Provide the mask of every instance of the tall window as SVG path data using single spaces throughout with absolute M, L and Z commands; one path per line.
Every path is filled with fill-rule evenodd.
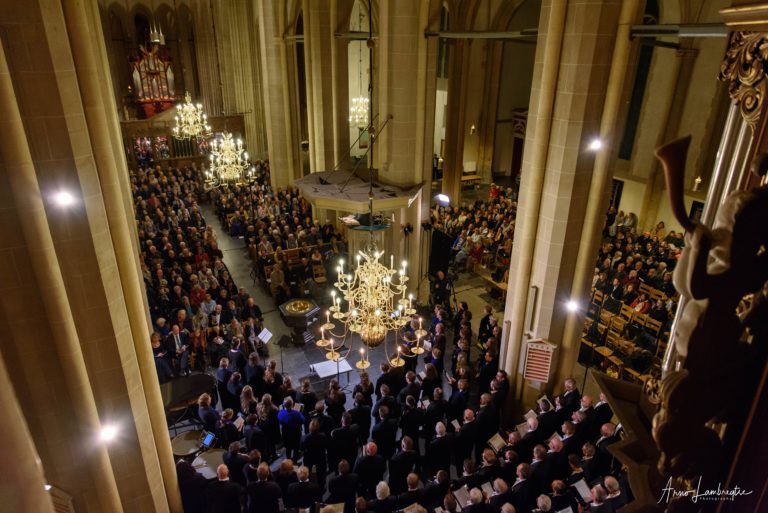
M 448 56 L 449 47 L 448 44 L 448 40 L 444 38 L 439 38 L 437 75 L 440 78 L 447 78 Z M 447 31 L 449 27 L 449 13 L 445 5 L 441 6 L 440 21 L 440 31 Z

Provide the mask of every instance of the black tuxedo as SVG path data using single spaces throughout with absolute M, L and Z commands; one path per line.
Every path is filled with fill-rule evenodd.
M 541 437 L 545 440 L 549 438 L 560 426 L 558 413 L 551 409 L 550 411 L 542 413 L 538 416 L 539 425 L 537 431 L 539 431 Z
M 601 477 L 609 474 L 613 474 L 616 472 L 617 468 L 615 457 L 609 452 L 608 447 L 619 440 L 618 436 L 615 435 L 599 439 L 596 444 L 596 453 L 595 453 L 597 476 Z
M 531 478 L 533 491 L 536 497 L 537 496 L 542 493 L 546 493 L 548 490 L 551 482 L 550 467 L 549 462 L 546 460 L 534 461 L 531 464 L 531 471 L 532 469 Z
M 371 497 L 375 496 L 375 490 L 378 483 L 382 480 L 385 470 L 385 461 L 381 455 L 377 454 L 373 456 L 365 455 L 358 458 L 354 466 L 354 472 L 360 477 L 360 486 L 365 492 L 366 497 Z
M 380 407 L 386 405 L 389 410 L 389 417 L 400 417 L 400 408 L 398 403 L 393 396 L 389 395 L 381 398 L 374 405 L 372 411 L 372 415 L 377 422 L 381 419 L 379 412 Z
M 477 421 L 472 421 L 462 425 L 455 437 L 454 450 L 454 462 L 457 469 L 457 473 L 461 474 L 463 467 L 463 463 L 464 459 L 471 457 L 473 447 L 477 438 Z
M 407 396 L 413 396 L 417 400 L 419 399 L 421 392 L 421 385 L 417 382 L 413 381 L 415 382 L 408 384 L 399 392 L 397 400 L 401 405 L 405 405 Z
M 311 470 L 313 464 L 317 469 L 317 479 L 321 487 L 325 487 L 325 478 L 327 474 L 327 458 L 326 451 L 328 447 L 328 439 L 325 433 L 319 430 L 318 431 L 309 433 L 303 436 L 301 440 L 300 447 L 304 454 L 303 459 L 303 464 Z
M 234 453 L 226 452 L 223 456 L 223 463 L 228 467 L 229 471 L 230 480 L 236 482 L 245 488 L 246 482 L 246 478 L 243 471 L 246 464 L 248 464 L 249 460 L 247 456 L 241 453 Z
M 279 500 L 282 496 L 282 491 L 278 485 L 272 481 L 253 481 L 248 485 L 247 490 L 249 500 L 248 513 L 279 513 Z
M 396 499 L 395 497 L 390 495 L 386 498 L 381 500 L 376 499 L 368 501 L 367 506 L 369 512 L 374 513 L 391 513 L 395 509 Z
M 483 406 L 476 413 L 477 435 L 475 447 L 476 461 L 481 461 L 481 456 L 483 451 L 487 446 L 487 441 L 496 434 L 498 433 L 499 423 L 499 419 L 498 414 L 492 406 Z
M 448 403 L 443 399 L 437 401 L 429 400 L 431 401 L 425 411 L 424 422 L 424 434 L 426 439 L 429 440 L 435 436 L 435 427 L 437 423 L 445 420 Z
M 452 436 L 447 435 L 442 437 L 435 437 L 427 444 L 425 452 L 425 470 L 430 478 L 435 476 L 438 470 L 450 471 L 451 457 L 453 450 L 453 443 L 454 441 Z
M 354 472 L 341 475 L 337 475 L 329 480 L 328 485 L 329 497 L 326 503 L 333 504 L 344 503 L 344 513 L 354 513 L 355 509 L 355 501 L 359 484 L 359 478 Z
M 406 451 L 399 450 L 389 461 L 389 484 L 393 495 L 399 494 L 407 488 L 406 478 L 410 472 L 414 472 L 417 468 L 419 456 L 414 450 Z
M 296 482 L 289 485 L 285 497 L 285 506 L 288 508 L 292 507 L 305 509 L 308 508 L 314 511 L 316 502 L 319 502 L 322 498 L 322 489 L 315 483 L 307 481 L 305 482 Z
M 592 503 L 589 504 L 588 513 L 614 513 L 614 509 L 612 505 L 609 501 L 607 501 L 599 505 L 596 505 Z
M 417 489 L 415 490 L 409 490 L 398 495 L 396 499 L 396 507 L 399 509 L 403 509 L 415 503 L 420 503 L 423 493 L 422 489 Z
M 217 481 L 208 484 L 206 488 L 206 498 L 211 513 L 241 513 L 242 509 L 241 504 L 241 499 L 244 489 L 238 484 L 233 481 Z
M 530 480 L 522 480 L 524 481 L 514 483 L 510 489 L 511 493 L 511 503 L 515 508 L 516 511 L 524 512 L 525 511 L 530 511 L 535 503 L 535 498 L 537 497 L 532 489 L 532 484 Z
M 399 424 L 402 431 L 402 437 L 409 436 L 414 442 L 414 448 L 418 450 L 419 445 L 418 443 L 420 430 L 424 422 L 424 411 L 418 407 L 411 409 L 407 409 L 404 411 Z
M 462 420 L 464 410 L 467 409 L 468 400 L 466 392 L 455 390 L 450 397 L 448 401 L 448 411 L 447 413 L 448 421 L 455 420 Z
M 598 425 L 601 426 L 606 423 L 610 422 L 613 416 L 613 411 L 608 403 L 602 403 L 595 406 L 594 411 L 595 415 L 595 419 Z
M 432 511 L 435 507 L 440 506 L 442 507 L 444 497 L 449 492 L 450 481 L 446 481 L 443 485 L 436 481 L 432 480 L 424 486 L 420 504 L 429 511 Z
M 583 476 L 587 483 L 591 483 L 595 479 L 602 476 L 599 472 L 598 461 L 597 456 L 589 458 L 583 458 L 581 461 L 581 467 L 583 471 L 584 475 Z
M 567 493 L 562 495 L 553 495 L 550 497 L 552 502 L 552 511 L 559 511 L 570 507 L 573 512 L 578 512 L 578 502 L 573 495 Z
M 358 448 L 358 425 L 352 425 L 347 427 L 342 427 L 335 429 L 331 432 L 331 443 L 329 447 L 330 454 L 332 461 L 332 469 L 335 469 L 339 461 L 344 459 L 352 466 L 357 458 Z
M 562 439 L 563 447 L 562 451 L 566 456 L 566 462 L 568 455 L 572 454 L 576 454 L 580 456 L 582 455 L 581 447 L 577 443 L 578 441 L 573 434 L 572 436 Z
M 549 474 L 550 482 L 554 479 L 564 479 L 570 471 L 567 458 L 567 454 L 562 451 L 556 452 L 548 452 L 545 458 L 549 466 L 550 476 Z
M 561 405 L 563 409 L 567 411 L 569 419 L 572 413 L 580 408 L 581 393 L 575 388 L 570 392 L 564 392 L 561 396 Z
M 371 438 L 377 445 L 379 452 L 384 459 L 387 459 L 391 458 L 395 451 L 398 426 L 397 420 L 393 418 L 384 418 L 374 426 L 371 433 Z
M 358 426 L 359 443 L 362 444 L 368 440 L 371 426 L 371 407 L 367 405 L 357 405 L 348 411 L 352 420 L 352 424 Z

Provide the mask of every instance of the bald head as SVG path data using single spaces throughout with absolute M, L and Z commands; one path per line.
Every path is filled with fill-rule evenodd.
M 228 467 L 224 464 L 220 464 L 217 468 L 217 476 L 220 481 L 227 480 L 229 477 L 229 471 Z
M 366 455 L 371 456 L 375 456 L 377 453 L 377 446 L 374 442 L 370 442 L 365 446 L 366 454 Z

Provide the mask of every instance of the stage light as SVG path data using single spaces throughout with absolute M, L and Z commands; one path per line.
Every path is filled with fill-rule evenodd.
M 450 199 L 448 195 L 440 193 L 435 196 L 436 200 L 440 203 L 444 205 L 448 205 L 450 203 Z
M 591 151 L 597 151 L 603 148 L 603 141 L 599 138 L 595 138 L 589 143 L 588 148 Z
M 99 436 L 101 441 L 105 443 L 109 443 L 113 441 L 116 437 L 118 431 L 115 425 L 109 424 L 102 426 Z
M 570 312 L 575 312 L 578 310 L 579 306 L 577 302 L 573 300 L 570 300 L 566 302 L 566 309 Z
M 67 191 L 63 190 L 54 194 L 53 199 L 58 205 L 62 207 L 66 207 L 70 206 L 75 203 L 75 197 Z

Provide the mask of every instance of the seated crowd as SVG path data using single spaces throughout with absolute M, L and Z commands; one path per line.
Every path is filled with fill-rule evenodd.
M 257 352 L 246 355 L 234 347 L 227 359 L 222 357 L 217 373 L 219 409 L 208 393 L 199 397 L 199 421 L 218 436 L 219 446 L 226 449 L 216 480 L 206 484 L 186 460 L 178 463 L 179 480 L 186 513 L 210 511 L 224 513 L 275 513 L 288 508 L 318 513 L 317 504 L 343 504 L 344 513 L 444 510 L 471 513 L 558 511 L 571 506 L 572 511 L 612 512 L 628 500 L 621 468 L 606 448 L 620 436 L 611 411 L 602 394 L 599 402 L 580 394 L 571 378 L 566 380 L 564 390 L 551 403 L 541 399 L 534 414 L 529 413 L 526 428 L 504 424 L 502 415 L 509 389 L 507 375 L 498 365 L 499 322 L 487 306 L 474 339 L 471 310 L 463 302 L 452 317 L 440 306 L 436 306 L 430 329 L 430 350 L 412 358 L 405 344 L 406 365 L 395 368 L 384 362 L 374 384 L 365 371 L 352 392 L 350 408 L 344 391 L 334 379 L 322 398 L 305 379 L 296 390 L 289 376 L 281 376 L 274 361 L 264 365 Z M 279 455 L 286 457 L 273 470 L 269 466 Z M 497 434 L 503 438 L 502 444 L 488 444 Z M 331 510 L 320 506 L 319 513 Z
M 175 376 L 188 374 L 192 365 L 202 370 L 228 353 L 235 339 L 240 339 L 243 346 L 251 350 L 262 349 L 256 335 L 261 331 L 262 313 L 243 288 L 238 289 L 223 262 L 214 233 L 201 214 L 198 202 L 202 189 L 200 174 L 194 167 L 177 169 L 157 167 L 131 172 L 131 183 L 140 249 L 141 264 L 154 329 L 151 342 L 160 381 L 164 382 Z
M 285 190 L 273 190 L 269 181 L 269 161 L 256 161 L 253 182 L 211 190 L 209 194 L 225 230 L 232 236 L 246 238 L 250 256 L 254 259 L 256 274 L 267 284 L 278 305 L 288 298 L 303 295 L 303 285 L 309 280 L 325 276 L 329 256 L 346 252 L 342 236 L 330 221 L 321 226 L 320 221 L 312 221 L 311 204 L 303 198 L 297 188 L 290 187 Z
M 508 268 L 512 249 L 517 205 L 512 188 L 504 191 L 497 189 L 491 193 L 489 200 L 477 200 L 471 205 L 463 204 L 457 207 L 433 205 L 431 222 L 435 228 L 454 238 L 452 246 L 452 256 L 458 269 L 469 271 L 487 263 L 499 263 L 502 269 Z
M 594 344 L 607 347 L 622 357 L 621 366 L 633 369 L 643 375 L 653 372 L 654 359 L 660 358 L 666 343 L 666 335 L 677 306 L 677 293 L 672 282 L 672 272 L 676 266 L 684 243 L 683 234 L 672 231 L 666 234 L 663 222 L 658 223 L 654 229 L 640 234 L 634 233 L 637 218 L 632 214 L 625 216 L 621 212 L 617 215 L 609 213 L 604 231 L 604 239 L 597 258 L 592 286 L 591 306 L 584 333 L 587 345 Z M 618 365 L 603 359 L 603 365 L 612 377 L 619 377 Z

